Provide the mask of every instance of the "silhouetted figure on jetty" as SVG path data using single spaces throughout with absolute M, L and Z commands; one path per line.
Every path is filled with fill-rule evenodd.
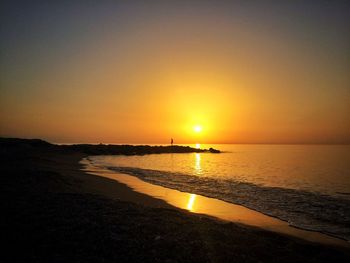
M 173 138 L 171 138 L 171 146 L 173 146 Z

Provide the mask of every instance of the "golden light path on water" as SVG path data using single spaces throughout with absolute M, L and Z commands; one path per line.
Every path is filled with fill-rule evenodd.
M 197 175 L 201 175 L 201 154 L 199 153 L 195 153 L 195 161 L 194 168 Z M 196 198 L 196 194 L 190 194 L 187 205 L 187 209 L 192 212 L 194 212 L 195 211 L 194 206 Z M 200 149 L 200 144 L 196 144 L 196 148 Z

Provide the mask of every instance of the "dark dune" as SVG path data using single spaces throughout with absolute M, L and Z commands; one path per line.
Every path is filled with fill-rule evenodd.
M 117 154 L 141 154 L 167 152 L 174 148 L 169 147 L 157 148 L 142 146 L 103 146 L 99 145 L 59 146 L 50 144 L 40 140 L 0 139 L 2 211 L 3 262 L 349 262 L 350 252 L 346 249 L 311 243 L 243 225 L 222 222 L 176 209 L 162 201 L 134 192 L 125 186 L 114 181 L 84 173 L 78 161 L 90 154 L 109 154 L 113 151 Z M 150 201 L 148 206 L 138 204 L 140 199 Z M 186 147 L 174 149 L 181 151 L 191 151 Z

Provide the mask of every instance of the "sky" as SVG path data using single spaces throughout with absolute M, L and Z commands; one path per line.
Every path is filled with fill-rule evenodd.
M 169 143 L 172 137 L 175 143 L 350 143 L 350 1 L 144 1 L 101 1 L 5 1 L 1 1 L 0 12 L 0 137 L 40 138 L 56 143 Z M 194 126 L 201 127 L 200 133 L 195 131 Z

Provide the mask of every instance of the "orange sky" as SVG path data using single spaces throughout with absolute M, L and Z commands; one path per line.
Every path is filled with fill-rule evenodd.
M 158 12 L 151 11 L 145 7 L 130 7 L 125 15 L 121 9 L 109 10 L 107 16 L 104 10 L 79 10 L 80 14 L 68 12 L 42 28 L 40 19 L 30 24 L 30 33 L 12 36 L 11 40 L 2 45 L 0 115 L 0 136 L 40 138 L 56 142 L 168 143 L 172 137 L 179 143 L 350 143 L 349 53 L 346 48 L 350 35 L 344 35 L 342 23 L 317 24 L 319 16 L 303 21 L 305 29 L 297 28 L 300 18 L 289 9 L 291 20 L 290 24 L 281 24 L 280 17 L 260 16 L 260 9 L 244 10 L 235 15 L 228 14 L 225 6 L 209 9 L 189 5 L 185 9 L 172 7 L 170 15 L 166 5 Z M 14 25 L 25 32 L 24 23 L 12 20 L 16 19 L 15 13 L 4 21 L 5 28 Z M 202 125 L 202 132 L 196 134 L 193 130 L 193 125 Z M 1 36 L 10 38 L 9 29 Z

